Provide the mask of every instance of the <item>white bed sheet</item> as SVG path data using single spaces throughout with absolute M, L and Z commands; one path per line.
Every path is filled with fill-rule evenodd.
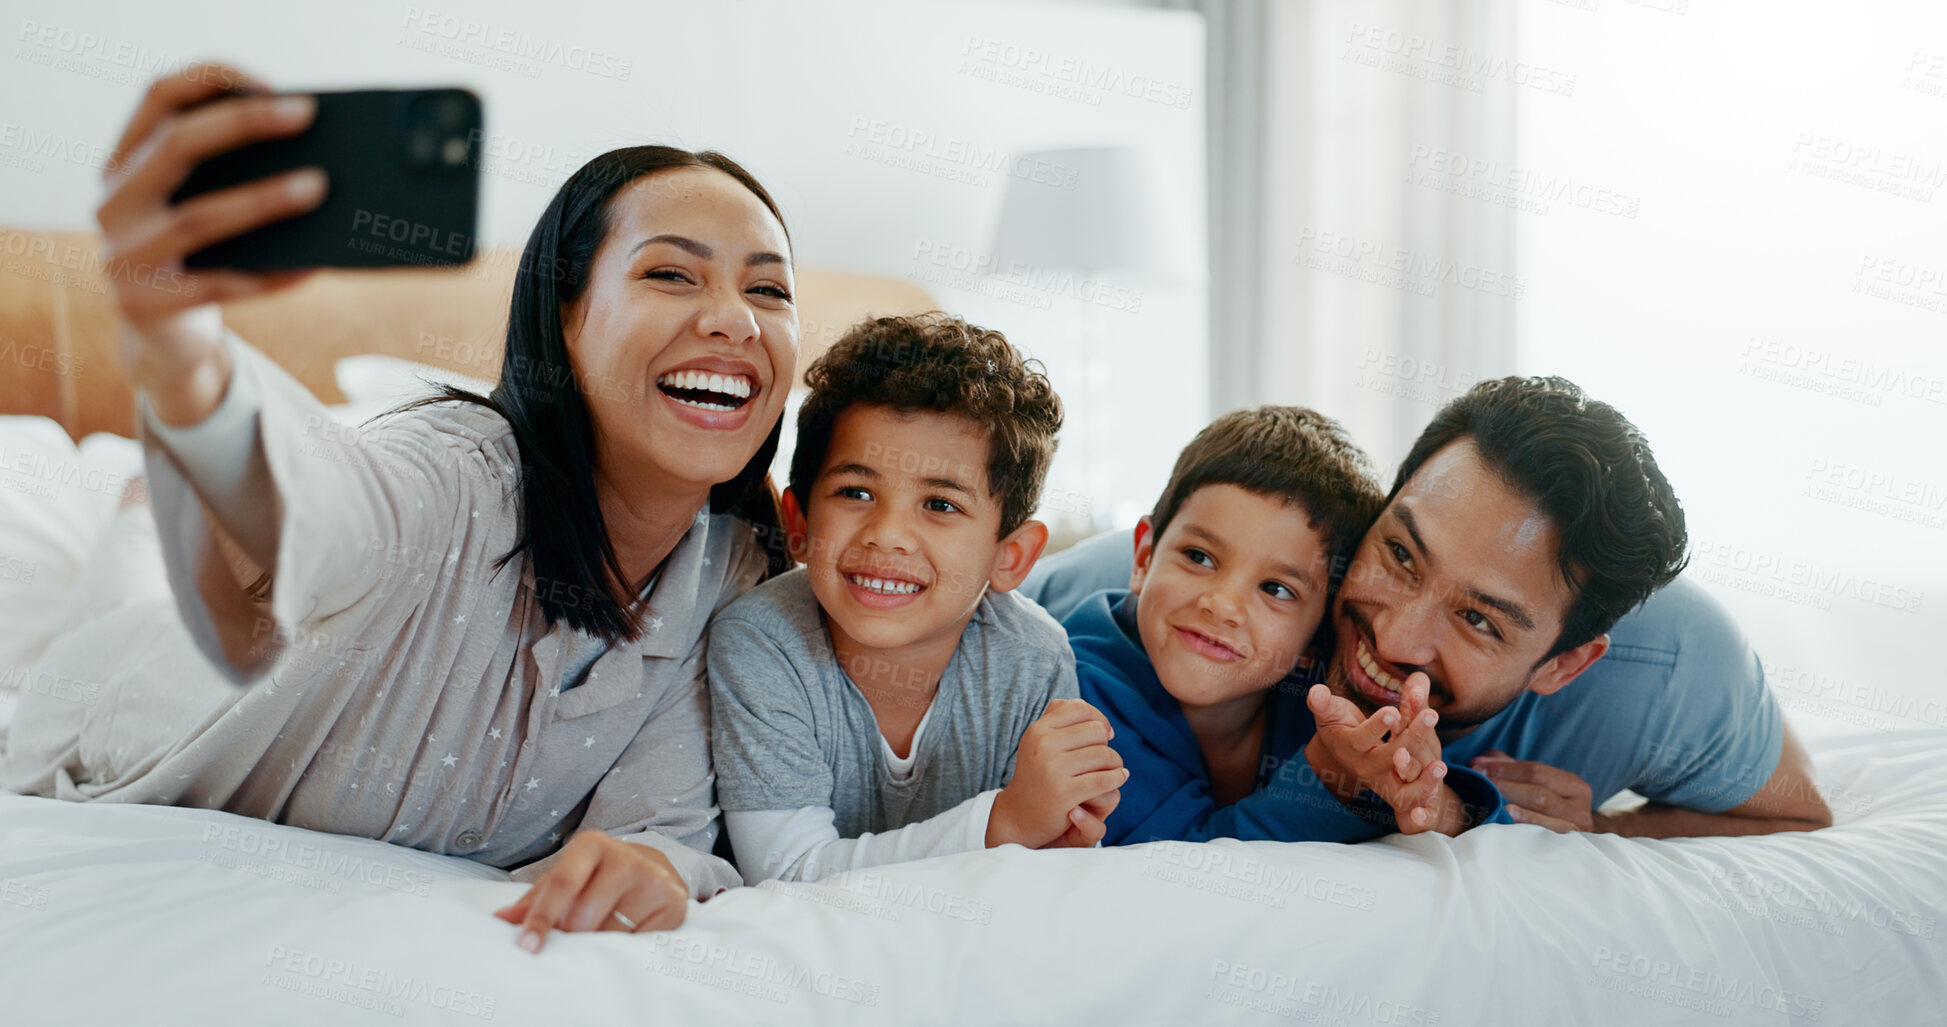
M 1824 742 L 1816 758 L 1841 824 L 1815 834 L 1661 842 L 1551 833 L 1524 825 L 1358 846 L 1166 843 L 1103 851 L 1032 852 L 1011 848 L 852 873 L 827 883 L 739 889 L 692 909 L 688 924 L 670 935 L 557 935 L 538 958 L 514 947 L 512 929 L 487 914 L 522 890 L 495 870 L 360 839 L 323 835 L 201 810 L 60 803 L 0 794 L 0 1005 L 7 1023 L 562 1023 L 1389 1024 L 1404 1027 L 1478 1023 L 1920 1024 L 1942 1021 L 1947 969 L 1939 922 L 1947 912 L 1947 731 L 1920 731 Z
M 796 1023 L 1383 1024 L 1408 1027 L 1477 1023 L 1944 1023 L 1947 1008 L 1947 730 L 1817 739 L 1820 776 L 1841 826 L 1809 836 L 1646 842 L 1506 826 L 1450 839 L 1395 839 L 1375 845 L 1165 844 L 1095 852 L 994 851 L 856 873 L 826 883 L 742 889 L 695 908 L 683 930 L 663 936 L 557 936 L 538 959 L 512 946 L 513 929 L 487 915 L 521 891 L 496 870 L 359 839 L 322 835 L 208 811 L 62 803 L 0 794 L 0 1024 Z M 0 446 L 53 454 L 33 465 L 67 491 L 0 490 L 10 556 L 32 560 L 39 577 L 2 580 L 0 652 L 25 667 L 57 603 L 45 593 L 77 573 L 89 540 L 116 500 L 97 484 L 137 458 L 126 439 L 78 449 L 32 419 L 0 419 Z M 10 719 L 14 697 L 0 684 L 0 727 Z

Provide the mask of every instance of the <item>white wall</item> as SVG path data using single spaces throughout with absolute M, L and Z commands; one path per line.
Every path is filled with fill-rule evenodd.
M 91 228 L 99 161 L 151 77 L 201 58 L 225 59 L 288 89 L 463 84 L 485 97 L 489 136 L 481 240 L 518 246 L 557 185 L 586 158 L 614 146 L 651 141 L 722 149 L 750 167 L 782 203 L 803 265 L 920 279 L 947 309 L 997 329 L 1046 365 L 1071 410 L 1047 511 L 1101 524 L 1131 521 L 1159 492 L 1175 452 L 1205 420 L 1206 335 L 1201 20 L 1192 15 L 1110 6 L 973 3 L 618 2 L 540 7 L 503 0 L 356 0 L 296 6 L 197 0 L 164 5 L 115 0 L 82 10 L 45 0 L 11 4 L 0 72 L 0 224 Z M 1148 177 L 1159 260 L 1147 276 L 1103 276 L 1114 291 L 1057 270 L 1015 289 L 953 268 L 988 251 L 1002 196 L 1024 150 L 1097 145 L 1134 147 Z M 843 328 L 806 325 L 807 336 Z
M 1522 55 L 1576 74 L 1575 95 L 1522 97 L 1520 168 L 1629 197 L 1633 218 L 1558 199 L 1521 216 L 1521 271 L 1530 284 L 1520 308 L 1518 362 L 1523 373 L 1564 373 L 1620 407 L 1645 430 L 1685 505 L 1695 545 L 1692 571 L 1737 611 L 1788 707 L 1803 720 L 1872 731 L 1915 722 L 1947 726 L 1947 682 L 1936 649 L 1947 636 L 1947 198 L 1947 12 L 1934 0 L 1903 0 L 1864 7 L 1603 1 L 1596 11 L 1545 3 L 1523 5 Z

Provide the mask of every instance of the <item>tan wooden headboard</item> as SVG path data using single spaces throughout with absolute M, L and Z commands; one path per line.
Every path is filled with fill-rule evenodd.
M 495 248 L 457 270 L 326 271 L 284 294 L 225 305 L 225 320 L 244 338 L 276 360 L 328 404 L 342 401 L 332 373 L 338 358 L 365 353 L 389 354 L 494 381 L 501 361 L 508 300 L 519 253 Z M 98 235 L 0 229 L 0 414 L 38 414 L 58 420 L 75 440 L 95 431 L 133 433 L 133 398 L 122 373 L 117 315 L 101 269 Z M 920 286 L 898 280 L 802 268 L 797 271 L 797 299 L 803 338 L 800 371 L 856 321 L 868 315 L 912 313 L 934 309 L 937 302 Z

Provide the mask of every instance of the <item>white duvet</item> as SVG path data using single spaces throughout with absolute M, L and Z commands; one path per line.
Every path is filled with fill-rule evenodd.
M 889 1023 L 1242 1024 L 1947 1024 L 1947 730 L 1814 742 L 1821 780 L 1840 826 L 1809 835 L 1652 842 L 1601 836 L 1558 836 L 1524 825 L 1365 845 L 1161 844 L 1091 852 L 992 851 L 855 873 L 827 883 L 740 889 L 693 909 L 683 929 L 666 935 L 557 935 L 539 958 L 515 948 L 512 928 L 487 914 L 521 892 L 500 872 L 459 860 L 197 810 L 65 803 L 0 794 L 0 1027 L 51 1024 Z M 41 419 L 0 418 L 0 533 L 0 724 L 63 603 L 138 458 L 130 441 L 97 437 L 78 449 Z
M 1165 843 L 1101 851 L 996 850 L 853 873 L 828 883 L 739 889 L 692 909 L 686 925 L 670 935 L 556 935 L 538 958 L 514 947 L 513 929 L 488 915 L 522 890 L 493 869 L 359 839 L 313 833 L 201 810 L 60 803 L 0 794 L 0 1018 L 7 1024 L 791 1023 L 1342 1024 L 1940 1023 L 1947 1014 L 1947 732 L 1923 731 L 1822 743 L 1815 755 L 1840 825 L 1817 834 L 1662 842 L 1551 833 L 1525 825 L 1371 844 Z

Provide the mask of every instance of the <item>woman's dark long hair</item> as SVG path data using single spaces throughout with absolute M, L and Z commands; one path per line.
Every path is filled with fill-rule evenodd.
M 720 153 L 651 145 L 615 149 L 590 160 L 564 183 L 542 215 L 526 245 L 515 277 L 500 382 L 488 398 L 449 389 L 445 397 L 483 402 L 509 421 L 518 444 L 522 465 L 522 536 L 500 563 L 528 550 L 538 583 L 537 598 L 550 624 L 563 620 L 576 629 L 612 641 L 640 636 L 642 611 L 620 565 L 599 505 L 595 479 L 596 456 L 592 417 L 571 365 L 560 312 L 584 292 L 595 253 L 609 230 L 608 201 L 624 187 L 649 175 L 686 167 L 710 168 L 728 174 L 758 197 L 782 225 L 782 214 L 764 187 L 740 165 Z M 711 488 L 710 511 L 735 514 L 750 523 L 767 556 L 771 575 L 789 568 L 776 494 L 767 474 L 779 446 L 782 418 L 738 476 Z

